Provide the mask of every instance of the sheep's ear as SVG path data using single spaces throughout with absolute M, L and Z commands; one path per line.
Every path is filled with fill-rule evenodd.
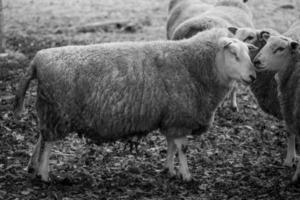
M 235 27 L 228 27 L 228 29 L 231 33 L 235 35 L 238 29 Z
M 228 43 L 224 43 L 224 49 L 229 48 L 232 43 L 233 42 L 226 42 Z
M 271 34 L 267 31 L 261 31 L 260 34 L 260 38 L 265 41 L 267 41 L 269 39 L 270 35 Z
M 225 49 L 230 49 L 230 47 L 233 42 L 230 38 L 225 37 L 221 37 L 223 38 L 220 38 L 219 43 L 219 47 Z
M 290 46 L 292 50 L 296 50 L 299 46 L 299 43 L 295 41 L 291 41 L 293 42 L 290 42 Z
M 254 45 L 249 43 L 247 43 L 248 48 L 250 52 L 257 51 L 258 49 L 259 48 Z

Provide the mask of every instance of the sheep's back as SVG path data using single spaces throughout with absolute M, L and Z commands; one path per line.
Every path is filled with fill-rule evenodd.
M 211 8 L 212 8 L 212 5 L 202 3 L 198 2 L 192 2 L 195 4 L 193 4 L 190 2 L 182 2 L 181 4 L 176 7 L 170 12 L 169 17 L 167 23 L 167 36 L 169 40 L 173 34 L 175 30 L 179 25 L 187 20 L 200 15 L 202 14 Z

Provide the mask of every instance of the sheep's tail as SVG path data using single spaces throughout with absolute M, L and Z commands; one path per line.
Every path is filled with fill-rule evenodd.
M 36 66 L 34 62 L 35 61 L 32 61 L 26 74 L 22 79 L 15 94 L 14 104 L 13 109 L 14 114 L 17 118 L 19 116 L 23 109 L 24 100 L 26 92 L 32 79 L 34 79 L 36 76 Z

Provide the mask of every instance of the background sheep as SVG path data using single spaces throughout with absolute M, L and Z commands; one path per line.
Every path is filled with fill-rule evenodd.
M 29 72 L 22 82 L 16 97 L 15 111 L 16 115 L 21 109 L 26 91 L 31 80 L 35 78 L 38 80 L 37 110 L 39 119 L 40 136 L 29 164 L 29 170 L 41 176 L 42 180 L 48 181 L 49 157 L 52 141 L 64 138 L 70 131 L 76 131 L 90 138 L 99 143 L 137 135 L 142 135 L 159 128 L 162 133 L 166 135 L 168 143 L 167 164 L 171 175 L 175 174 L 173 160 L 176 148 L 178 149 L 180 165 L 179 172 L 185 181 L 191 179 L 184 150 L 186 149 L 186 134 L 201 134 L 210 127 L 217 107 L 229 90 L 233 80 L 240 80 L 249 83 L 254 80 L 255 74 L 248 52 L 247 45 L 237 40 L 228 38 L 231 34 L 226 29 L 217 29 L 201 33 L 191 39 L 178 41 L 129 43 L 117 43 L 83 46 L 72 46 L 48 49 L 39 51 L 33 60 Z
M 199 15 L 205 12 L 213 7 L 213 5 L 204 3 L 198 0 L 171 0 L 169 4 L 169 14 L 168 16 L 166 28 L 167 32 L 167 39 L 173 39 L 173 34 L 176 28 L 182 23 L 191 18 Z M 186 36 L 178 39 L 187 38 L 189 38 Z
M 260 53 L 256 56 L 254 60 L 255 64 L 259 69 L 264 70 L 269 70 L 277 72 L 276 76 L 276 80 L 278 84 L 278 91 L 281 111 L 287 127 L 287 130 L 290 136 L 289 137 L 293 136 L 292 146 L 288 146 L 288 154 L 290 150 L 293 154 L 287 156 L 297 157 L 296 156 L 294 138 L 295 140 L 295 135 L 300 135 L 300 107 L 299 103 L 300 97 L 300 84 L 299 80 L 300 74 L 300 58 L 299 43 L 287 37 L 281 36 L 273 36 L 268 39 L 267 44 L 261 49 Z M 297 181 L 300 171 L 300 162 L 298 161 L 297 169 L 293 177 L 293 181 Z M 297 30 L 294 26 L 291 30 Z M 287 33 L 291 33 L 289 30 Z
M 248 6 L 240 1 L 234 0 L 225 0 L 217 2 L 215 5 L 206 4 L 196 0 L 192 0 L 182 1 L 179 0 L 175 1 L 170 1 L 169 8 L 169 16 L 167 22 L 167 38 L 175 40 L 192 37 L 192 36 L 201 31 L 207 30 L 212 28 L 221 27 L 234 27 L 245 28 L 239 30 L 239 33 L 236 33 L 236 37 L 242 41 L 253 42 L 255 38 L 255 33 L 254 26 L 252 20 L 252 14 Z M 231 106 L 233 110 L 238 110 L 236 99 L 236 87 L 233 87 L 231 94 Z

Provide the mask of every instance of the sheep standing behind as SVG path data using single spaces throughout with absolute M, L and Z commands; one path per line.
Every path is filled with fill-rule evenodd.
M 214 5 L 203 3 L 198 0 L 171 0 L 169 4 L 169 14 L 166 27 L 167 31 L 167 39 L 177 40 L 191 37 L 197 33 L 203 31 L 213 28 L 221 27 L 223 28 L 232 27 L 236 27 L 240 28 L 238 33 L 235 34 L 236 38 L 248 42 L 253 42 L 256 38 L 256 31 L 253 24 L 252 20 L 253 16 L 251 11 L 246 4 L 239 0 L 223 0 L 218 2 Z M 237 111 L 238 107 L 236 97 L 236 86 L 234 86 L 231 93 L 231 106 L 233 110 Z
M 18 114 L 21 110 L 27 88 L 32 79 L 38 79 L 36 108 L 39 120 L 40 137 L 30 160 L 28 168 L 33 173 L 41 176 L 42 180 L 48 181 L 49 171 L 49 158 L 52 142 L 63 138 L 70 132 L 74 131 L 92 139 L 98 143 L 130 137 L 136 135 L 143 135 L 159 128 L 168 139 L 167 165 L 171 174 L 175 175 L 174 162 L 175 149 L 178 150 L 180 166 L 179 173 L 185 181 L 191 179 L 184 150 L 186 145 L 186 135 L 193 134 L 201 134 L 209 128 L 213 120 L 215 111 L 230 89 L 232 82 L 240 80 L 249 83 L 255 78 L 255 70 L 250 59 L 247 44 L 232 38 L 232 34 L 226 29 L 214 29 L 199 34 L 187 40 L 175 41 L 116 43 L 82 46 L 71 46 L 42 50 L 37 53 L 26 76 L 21 83 L 16 96 L 15 113 Z
M 299 137 L 300 135 L 300 103 L 300 54 L 299 43 L 288 37 L 282 36 L 271 36 L 268 40 L 267 44 L 263 47 L 257 56 L 255 57 L 254 62 L 257 67 L 262 70 L 269 70 L 275 72 L 276 74 L 275 78 L 278 85 L 278 97 L 280 102 L 280 106 L 283 118 L 286 124 L 287 130 L 290 136 L 289 137 L 290 139 L 294 135 L 293 141 L 291 141 L 293 146 L 288 146 L 288 154 L 290 150 L 292 154 L 288 155 L 287 159 L 291 159 L 291 161 L 296 158 L 295 145 L 295 135 Z M 293 177 L 293 181 L 297 181 L 299 177 L 300 171 L 300 162 L 298 161 L 297 169 Z M 297 31 L 297 27 L 292 27 L 292 29 Z M 287 33 L 291 34 L 293 31 L 288 31 Z M 297 37 L 297 32 L 293 32 L 293 35 L 295 34 Z

